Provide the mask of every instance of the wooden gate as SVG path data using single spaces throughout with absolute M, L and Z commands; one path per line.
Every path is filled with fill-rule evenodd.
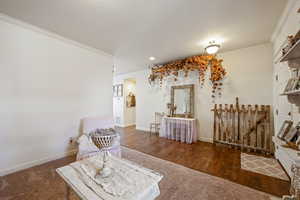
M 213 139 L 214 143 L 220 143 L 238 147 L 244 149 L 259 151 L 266 153 L 272 153 L 271 146 L 271 141 L 272 133 L 271 135 L 270 106 L 268 105 L 239 105 L 238 98 L 236 98 L 236 105 L 231 104 L 219 105 L 215 104 L 212 110 L 214 113 L 214 134 Z

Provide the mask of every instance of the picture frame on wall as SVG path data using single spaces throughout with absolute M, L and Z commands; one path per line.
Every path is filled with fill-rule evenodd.
M 287 83 L 287 84 L 284 90 L 284 93 L 292 91 L 299 90 L 300 88 L 300 83 L 299 78 L 291 78 Z
M 116 84 L 118 85 L 114 85 L 113 88 L 113 96 L 116 97 L 122 97 L 123 95 L 123 84 Z
M 294 83 L 294 79 L 292 78 L 290 79 L 289 79 L 286 86 L 284 90 L 284 92 L 288 92 L 291 91 Z
M 119 97 L 122 97 L 123 95 L 123 84 L 120 84 L 117 86 L 118 88 L 117 96 Z
M 118 92 L 117 88 L 118 89 L 115 84 L 113 87 L 113 97 L 117 97 L 118 93 Z
M 299 78 L 295 78 L 295 80 L 293 84 L 292 91 L 295 91 L 300 89 L 300 82 Z
M 295 142 L 295 144 L 298 140 L 300 143 L 300 120 L 294 127 L 297 131 L 296 135 L 294 135 L 294 137 L 289 141 L 291 142 Z
M 283 92 L 286 93 L 284 92 L 288 92 L 288 90 L 291 79 L 289 79 L 285 87 Z
M 135 96 L 131 91 L 126 97 L 126 104 L 127 108 L 134 107 L 136 106 L 136 101 Z
M 289 132 L 292 127 L 293 123 L 293 121 L 287 120 L 285 120 L 282 125 L 277 135 L 278 138 L 284 140 L 285 137 Z
M 284 136 L 284 140 L 287 142 L 291 142 L 293 139 L 298 133 L 298 128 L 294 127 L 292 127 L 288 133 Z

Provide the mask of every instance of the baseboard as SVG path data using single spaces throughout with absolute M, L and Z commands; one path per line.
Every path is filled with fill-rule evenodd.
M 123 126 L 125 127 L 135 126 L 137 124 L 134 123 L 132 124 L 127 124 Z
M 213 139 L 211 138 L 202 137 L 198 137 L 198 140 L 201 141 L 206 142 L 213 143 Z
M 127 127 L 136 126 L 136 124 L 127 124 L 125 125 L 121 125 L 121 127 L 126 128 Z
M 145 131 L 149 132 L 151 130 L 149 128 L 141 127 L 136 127 L 137 130 Z
M 114 126 L 124 128 L 124 125 L 122 124 L 114 124 Z
M 206 142 L 213 143 L 213 139 L 211 138 L 202 137 L 198 137 L 198 140 L 201 141 Z M 141 127 L 136 127 L 137 131 L 138 130 L 149 132 L 151 130 L 149 128 Z
M 135 126 L 137 124 L 125 124 L 127 125 L 121 124 L 116 124 L 114 125 L 118 127 L 125 128 L 131 126 Z
M 73 155 L 77 153 L 77 149 L 74 149 L 67 152 L 65 152 L 50 156 L 36 160 L 27 162 L 20 164 L 17 165 L 10 168 L 5 169 L 1 170 L 0 171 L 0 177 L 3 176 L 16 172 L 22 170 L 35 166 L 43 164 L 47 162 L 62 158 L 68 156 Z

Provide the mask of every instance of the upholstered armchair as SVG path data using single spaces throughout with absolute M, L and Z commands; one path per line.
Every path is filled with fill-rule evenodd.
M 82 135 L 78 138 L 77 143 L 79 144 L 78 147 L 77 160 L 79 160 L 90 157 L 97 154 L 101 151 L 94 144 L 89 135 L 89 133 L 96 130 L 97 129 L 103 129 L 114 128 L 114 122 L 112 117 L 88 117 L 90 118 L 86 118 L 82 119 L 82 123 L 83 135 Z M 121 157 L 120 139 L 120 135 L 118 133 L 118 135 L 109 151 L 111 154 L 116 156 Z

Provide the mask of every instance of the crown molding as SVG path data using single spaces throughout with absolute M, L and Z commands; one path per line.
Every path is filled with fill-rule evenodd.
M 289 0 L 280 18 L 272 35 L 270 40 L 271 40 L 272 44 L 274 42 L 277 37 L 280 33 L 284 24 L 285 24 L 290 13 L 294 7 L 296 3 L 299 0 Z
M 33 25 L 17 19 L 9 16 L 2 13 L 0 13 L 0 20 L 4 21 L 11 24 L 16 25 L 21 27 L 47 36 L 51 38 L 59 40 L 66 43 L 92 52 L 95 53 L 102 55 L 103 56 L 112 57 L 114 56 L 110 54 L 103 51 L 87 45 L 81 43 L 76 41 L 59 35 L 55 33 L 38 27 Z

